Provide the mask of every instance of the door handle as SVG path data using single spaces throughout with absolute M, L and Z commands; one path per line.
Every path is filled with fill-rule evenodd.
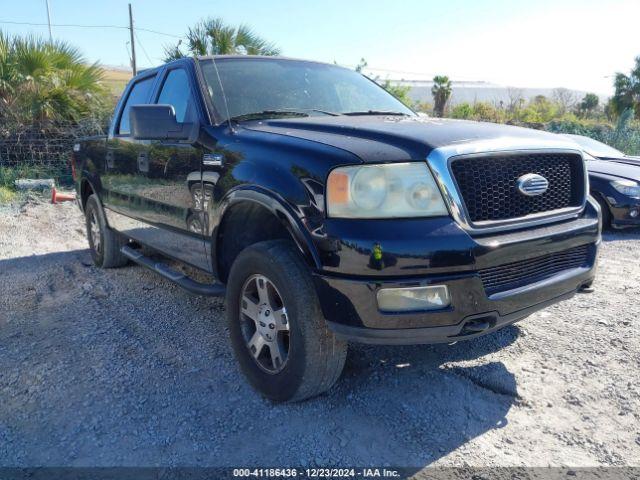
M 106 165 L 107 169 L 113 169 L 114 167 L 114 155 L 113 151 L 108 151 L 106 155 Z
M 149 165 L 147 153 L 143 152 L 138 155 L 137 163 L 138 161 L 138 169 L 139 171 L 144 173 L 148 173 L 149 169 Z

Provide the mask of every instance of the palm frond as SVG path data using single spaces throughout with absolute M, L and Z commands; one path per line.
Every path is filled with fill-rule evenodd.
M 205 25 L 200 23 L 190 28 L 187 34 L 187 42 L 189 50 L 193 55 L 207 55 L 209 52 L 210 41 L 207 29 Z
M 108 93 L 101 83 L 104 72 L 98 63 L 88 65 L 78 49 L 64 42 L 50 42 L 34 36 L 9 36 L 0 32 L 0 99 L 2 103 L 2 111 L 0 115 L 28 123 L 35 121 L 75 121 L 106 104 Z
M 164 53 L 164 62 L 168 62 L 179 59 L 185 57 L 185 55 L 180 48 L 181 42 L 176 43 L 178 44 L 170 45 L 166 45 L 163 47 Z
M 225 55 L 245 52 L 254 55 L 280 55 L 280 49 L 258 35 L 247 25 L 241 25 L 237 27 L 226 24 L 222 18 L 207 18 L 190 27 L 187 34 L 187 47 L 190 54 L 198 56 L 205 55 Z M 170 59 L 179 58 L 184 55 L 178 47 L 172 48 L 165 48 L 165 58 Z

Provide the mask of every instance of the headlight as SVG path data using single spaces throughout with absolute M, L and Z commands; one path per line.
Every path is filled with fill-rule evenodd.
M 327 183 L 327 214 L 332 217 L 353 218 L 395 218 L 440 216 L 448 213 L 441 194 L 426 163 L 413 162 L 409 163 L 383 164 L 342 167 L 334 169 L 329 175 Z
M 610 183 L 617 191 L 626 196 L 633 198 L 640 199 L 640 186 L 637 182 L 629 180 L 617 180 Z

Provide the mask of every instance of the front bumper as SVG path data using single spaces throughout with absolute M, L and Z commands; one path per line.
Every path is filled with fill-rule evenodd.
M 491 312 L 468 317 L 456 325 L 436 327 L 385 329 L 354 327 L 334 322 L 328 322 L 330 328 L 339 337 L 349 341 L 370 344 L 403 345 L 446 343 L 472 339 L 490 333 L 520 320 L 539 310 L 558 302 L 573 297 L 573 291 L 513 313 L 501 316 L 498 312 Z
M 636 201 L 638 202 L 621 205 L 620 204 L 611 207 L 612 219 L 612 226 L 616 228 L 636 227 L 640 226 L 640 205 L 640 201 Z M 634 211 L 635 216 L 631 215 Z
M 318 272 L 314 278 L 322 309 L 331 329 L 343 338 L 366 343 L 412 344 L 448 342 L 477 337 L 519 320 L 542 308 L 570 297 L 581 288 L 593 282 L 600 235 L 597 210 L 589 204 L 582 216 L 576 219 L 532 229 L 479 238 L 457 231 L 455 224 L 438 225 L 437 232 L 448 232 L 439 238 L 438 233 L 427 237 L 420 245 L 428 244 L 428 251 L 420 250 L 415 241 L 407 242 L 414 249 L 409 251 L 406 243 L 402 243 L 402 223 L 391 226 L 378 233 L 374 243 L 387 252 L 382 262 L 371 262 L 371 251 L 351 235 L 334 254 L 331 272 Z M 567 250 L 581 245 L 588 245 L 587 260 L 582 266 L 562 271 L 529 284 L 487 295 L 478 270 Z M 398 288 L 447 284 L 452 304 L 444 310 L 423 312 L 383 313 L 378 309 L 376 294 L 380 288 Z M 340 267 L 353 269 L 357 274 L 339 274 Z M 419 271 L 419 275 L 406 275 L 412 268 Z M 372 269 L 378 269 L 377 275 L 372 274 Z M 370 229 L 363 232 L 368 237 Z

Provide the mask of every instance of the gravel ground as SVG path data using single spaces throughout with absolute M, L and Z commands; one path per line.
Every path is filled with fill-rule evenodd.
M 557 466 L 640 465 L 640 301 L 639 232 L 628 231 L 605 234 L 595 294 L 580 295 L 489 336 L 451 346 L 391 347 L 352 345 L 341 381 L 326 395 L 300 404 L 274 405 L 255 394 L 240 375 L 228 343 L 222 301 L 192 296 L 139 266 L 104 271 L 91 266 L 81 215 L 75 204 L 50 205 L 33 201 L 0 211 L 0 466 L 216 466 L 387 465 L 420 468 L 427 466 Z

